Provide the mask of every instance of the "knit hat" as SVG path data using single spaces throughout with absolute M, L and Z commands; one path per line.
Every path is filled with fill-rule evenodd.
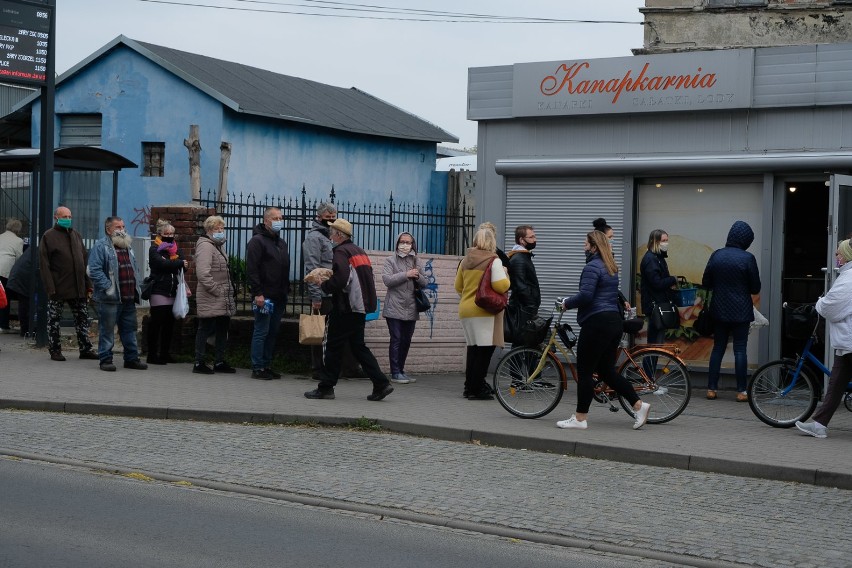
M 838 245 L 838 252 L 843 256 L 844 262 L 848 262 L 852 261 L 852 241 L 848 240 L 841 241 Z
M 345 234 L 350 237 L 352 236 L 353 232 L 351 223 L 346 220 L 342 218 L 338 218 L 328 226 Z

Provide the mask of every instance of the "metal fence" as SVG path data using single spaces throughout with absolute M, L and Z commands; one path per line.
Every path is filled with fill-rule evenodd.
M 226 201 L 219 201 L 211 190 L 197 202 L 202 206 L 213 209 L 224 219 L 231 274 L 238 293 L 237 304 L 238 312 L 249 313 L 251 309 L 251 299 L 248 290 L 245 261 L 247 244 L 256 225 L 262 222 L 263 213 L 269 206 L 282 210 L 285 226 L 281 235 L 287 244 L 291 263 L 291 291 L 287 309 L 289 315 L 307 312 L 311 301 L 305 295 L 303 276 L 305 272 L 301 245 L 315 218 L 317 207 L 323 202 L 332 202 L 338 207 L 338 216 L 352 222 L 354 230 L 353 241 L 366 250 L 390 250 L 400 232 L 407 231 L 416 238 L 419 253 L 463 255 L 472 238 L 474 227 L 474 211 L 464 200 L 456 207 L 431 207 L 418 204 L 397 204 L 391 194 L 386 204 L 360 204 L 337 201 L 333 185 L 327 199 L 308 199 L 306 189 L 303 185 L 300 197 L 265 196 L 228 194 Z

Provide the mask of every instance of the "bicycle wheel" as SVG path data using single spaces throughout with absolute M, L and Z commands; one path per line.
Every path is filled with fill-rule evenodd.
M 689 372 L 685 365 L 673 354 L 663 349 L 650 348 L 633 355 L 623 363 L 618 372 L 630 382 L 640 397 L 651 405 L 647 423 L 659 424 L 672 420 L 682 412 L 689 402 L 691 395 L 691 385 Z M 619 402 L 628 414 L 635 415 L 631 404 L 619 394 Z M 645 376 L 652 381 L 646 383 Z M 645 377 L 639 370 L 644 369 Z
M 536 418 L 546 415 L 556 407 L 563 395 L 563 383 L 566 377 L 564 367 L 554 353 L 548 351 L 544 365 L 540 373 L 530 380 L 530 376 L 541 362 L 543 351 L 533 348 L 519 347 L 511 350 L 499 361 L 494 374 L 493 385 L 496 396 L 501 405 L 513 415 L 523 418 Z
M 779 360 L 762 365 L 751 377 L 748 386 L 749 404 L 754 414 L 763 422 L 773 427 L 786 428 L 794 426 L 795 422 L 807 420 L 815 409 L 818 401 L 816 384 L 804 366 L 791 390 L 784 395 L 784 391 L 791 385 L 796 367 L 796 360 Z

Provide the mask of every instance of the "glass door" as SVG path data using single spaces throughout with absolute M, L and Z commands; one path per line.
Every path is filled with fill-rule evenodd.
M 825 292 L 829 289 L 837 277 L 839 271 L 835 266 L 835 253 L 839 242 L 852 237 L 852 176 L 833 174 L 830 178 L 829 207 L 828 242 L 825 272 Z M 825 343 L 825 364 L 830 367 L 833 360 L 833 351 L 830 345 L 830 341 L 827 336 Z M 827 377 L 823 386 L 827 386 Z M 828 328 L 825 333 L 828 337 Z

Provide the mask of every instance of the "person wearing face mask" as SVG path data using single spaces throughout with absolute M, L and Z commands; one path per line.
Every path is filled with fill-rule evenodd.
M 521 327 L 528 320 L 536 317 L 540 306 L 540 289 L 535 267 L 532 260 L 534 255 L 531 251 L 536 247 L 537 241 L 534 228 L 529 225 L 521 225 L 515 228 L 515 244 L 512 250 L 508 253 L 509 261 L 509 276 L 511 283 L 511 293 L 505 315 L 507 326 L 513 335 L 518 334 Z M 521 338 L 515 336 L 514 341 L 518 342 Z
M 669 242 L 669 235 L 661 229 L 654 229 L 649 235 L 646 252 L 640 264 L 640 289 L 642 313 L 647 314 L 651 313 L 653 303 L 660 303 L 672 300 L 672 289 L 676 283 L 676 278 L 670 274 L 666 259 Z M 648 317 L 647 343 L 663 343 L 666 329 L 659 329 L 654 326 L 653 319 Z
M 404 384 L 417 381 L 405 373 L 405 365 L 416 323 L 419 317 L 414 298 L 415 287 L 425 288 L 427 283 L 422 261 L 417 255 L 416 241 L 411 233 L 403 232 L 396 238 L 395 253 L 386 258 L 383 267 L 383 281 L 387 288 L 382 314 L 388 327 L 390 336 L 389 355 L 392 382 Z
M 150 314 L 147 331 L 147 363 L 160 365 L 175 362 L 169 354 L 174 328 L 174 317 L 172 311 L 178 284 L 178 274 L 188 267 L 188 263 L 180 253 L 175 237 L 175 229 L 168 221 L 161 219 L 157 221 L 156 233 L 149 250 L 150 278 L 153 280 L 150 299 Z
M 737 390 L 736 401 L 747 402 L 748 398 L 746 390 L 748 377 L 747 346 L 750 324 L 754 319 L 754 309 L 752 295 L 760 294 L 761 284 L 756 258 L 747 250 L 754 240 L 753 229 L 745 222 L 740 220 L 733 223 L 727 236 L 726 246 L 713 252 L 708 261 L 703 276 L 703 287 L 713 292 L 709 308 L 714 322 L 714 344 L 709 362 L 707 399 L 717 398 L 718 384 L 722 359 L 730 336 L 733 340 L 733 345 Z
M 40 273 L 47 299 L 47 318 L 48 348 L 52 361 L 65 361 L 60 342 L 60 324 L 64 303 L 68 304 L 73 314 L 76 334 L 81 359 L 89 359 L 94 360 L 98 358 L 89 339 L 89 321 L 87 298 L 92 290 L 92 283 L 86 271 L 88 253 L 78 232 L 72 228 L 73 218 L 69 208 L 61 206 L 54 211 L 55 225 L 44 233 L 38 246 Z
M 594 219 L 592 223 L 595 230 L 602 232 L 605 236 L 609 245 L 612 249 L 612 242 L 614 238 L 614 230 L 603 217 Z M 631 304 L 624 294 L 619 290 L 618 294 L 619 300 L 626 310 L 631 308 Z M 587 264 L 591 260 L 591 256 L 588 250 L 586 250 L 586 260 Z M 616 253 L 613 250 L 613 255 Z
M 99 336 L 98 355 L 101 370 L 113 372 L 117 369 L 113 362 L 114 333 L 117 325 L 123 348 L 124 369 L 146 370 L 148 365 L 140 361 L 136 337 L 137 327 L 136 305 L 140 300 L 141 291 L 138 277 L 139 272 L 134 254 L 131 248 L 132 237 L 127 234 L 124 222 L 120 217 L 107 217 L 104 226 L 106 236 L 97 241 L 92 250 L 88 262 L 88 272 L 93 284 L 93 297 L 99 317 Z
M 835 255 L 836 266 L 840 269 L 836 279 L 827 293 L 816 302 L 816 310 L 826 321 L 829 327 L 830 343 L 835 352 L 829 382 L 821 403 L 812 416 L 810 422 L 804 423 L 798 420 L 795 424 L 799 431 L 817 438 L 826 438 L 828 434 L 828 425 L 833 415 L 843 400 L 847 385 L 852 377 L 852 242 L 847 239 L 839 243 Z
M 285 227 L 281 210 L 272 206 L 265 211 L 262 222 L 254 227 L 253 236 L 248 242 L 246 264 L 249 288 L 256 308 L 254 312 L 254 324 L 251 347 L 252 378 L 263 380 L 280 379 L 280 374 L 271 369 L 278 332 L 288 297 L 290 276 L 290 259 L 287 243 L 280 235 L 280 231 Z M 265 306 L 266 300 L 272 301 L 272 309 Z
M 198 326 L 195 341 L 195 362 L 192 373 L 211 375 L 216 372 L 225 373 L 235 373 L 234 369 L 226 362 L 225 351 L 230 319 L 236 312 L 234 292 L 230 277 L 228 258 L 225 248 L 226 236 L 224 219 L 219 216 L 210 216 L 203 223 L 205 234 L 199 237 L 195 245 L 194 262 L 197 285 L 195 294 Z M 206 364 L 206 349 L 207 339 L 215 333 L 214 351 L 215 359 L 212 368 Z

